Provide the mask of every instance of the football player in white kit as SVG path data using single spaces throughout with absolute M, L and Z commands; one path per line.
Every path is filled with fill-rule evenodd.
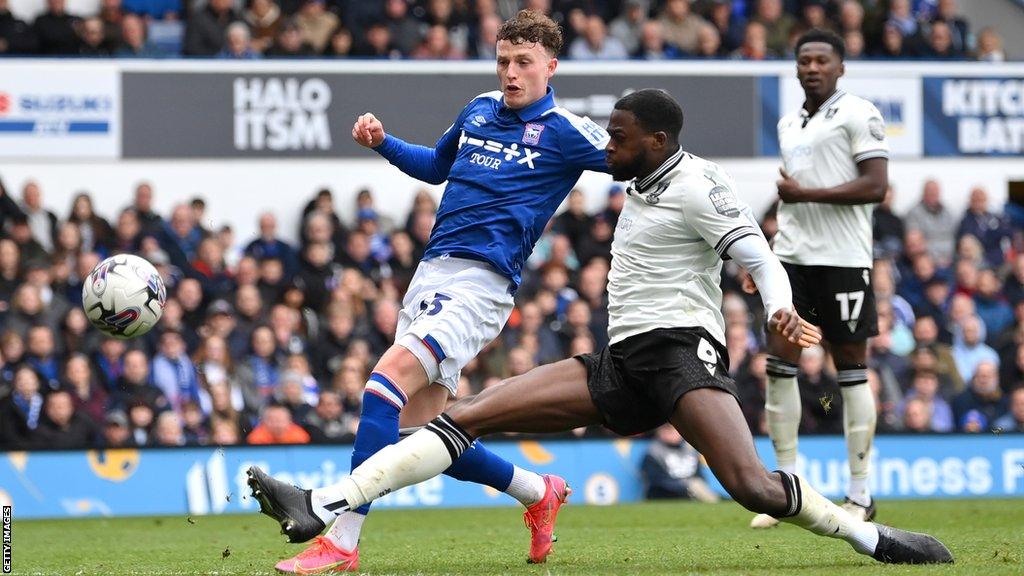
M 684 119 L 678 103 L 664 91 L 647 89 L 628 94 L 617 102 L 608 125 L 607 163 L 616 180 L 633 180 L 614 237 L 609 278 L 609 345 L 601 351 L 543 366 L 458 402 L 420 431 L 377 452 L 336 484 L 343 509 L 355 508 L 392 491 L 427 479 L 444 471 L 482 435 L 500 432 L 559 432 L 597 423 L 625 436 L 648 431 L 668 421 L 705 456 L 708 465 L 732 496 L 747 509 L 770 514 L 822 536 L 843 539 L 858 552 L 887 563 L 952 563 L 952 554 L 935 538 L 860 520 L 826 499 L 793 473 L 767 471 L 760 461 L 737 400 L 735 384 L 729 374 L 719 282 L 723 258 L 734 258 L 750 272 L 763 297 L 770 331 L 798 348 L 817 344 L 821 334 L 792 310 L 790 286 L 784 270 L 762 235 L 748 207 L 736 198 L 731 179 L 715 164 L 682 151 L 677 140 Z M 300 489 L 277 485 L 272 504 L 309 501 Z M 292 503 L 291 514 L 324 515 L 327 511 Z
M 872 265 L 872 206 L 883 199 L 886 188 L 889 150 L 882 116 L 871 102 L 837 89 L 837 81 L 844 73 L 844 41 L 832 32 L 814 29 L 800 37 L 796 47 L 797 75 L 806 97 L 802 107 L 779 120 L 778 133 L 783 162 L 779 183 L 778 231 L 773 248 L 788 273 L 793 292 L 793 302 L 799 314 L 822 329 L 838 371 L 851 481 L 842 507 L 863 520 L 875 517 L 875 507 L 867 484 L 876 420 L 875 400 L 867 382 L 867 339 L 878 334 L 874 294 L 870 281 Z M 780 471 L 795 473 L 801 402 L 796 379 L 801 349 L 774 335 L 769 335 L 767 372 L 766 419 Z M 750 521 L 753 529 L 777 526 L 778 519 L 762 513 Z

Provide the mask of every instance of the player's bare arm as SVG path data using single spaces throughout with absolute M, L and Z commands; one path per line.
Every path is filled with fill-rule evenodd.
M 832 188 L 803 188 L 798 181 L 787 173 L 784 168 L 780 168 L 781 179 L 776 182 L 780 200 L 789 203 L 811 202 L 844 205 L 856 205 L 882 202 L 888 185 L 888 162 L 886 158 L 877 157 L 864 160 L 857 164 L 858 178 Z

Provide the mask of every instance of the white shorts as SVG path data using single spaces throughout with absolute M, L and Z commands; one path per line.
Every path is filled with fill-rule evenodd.
M 461 369 L 501 332 L 514 307 L 514 299 L 509 290 L 510 280 L 499 274 L 484 262 L 443 256 L 419 264 L 405 296 L 397 327 L 395 341 L 419 357 L 425 346 L 432 358 L 420 358 L 422 363 L 436 362 L 440 373 L 435 382 L 446 387 L 454 397 L 457 390 Z

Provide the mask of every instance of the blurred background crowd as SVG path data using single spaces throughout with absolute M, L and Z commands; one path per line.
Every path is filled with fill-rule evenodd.
M 363 386 L 374 363 L 392 342 L 402 299 L 433 227 L 436 202 L 428 191 L 419 192 L 404 221 L 391 220 L 376 210 L 374 190 L 360 190 L 354 206 L 340 205 L 329 189 L 315 191 L 303 210 L 300 230 L 284 234 L 271 211 L 260 216 L 256 238 L 236 238 L 225 215 L 209 214 L 201 196 L 161 214 L 154 211 L 154 186 L 143 181 L 128 195 L 133 199 L 109 222 L 99 215 L 84 191 L 60 214 L 47 209 L 42 188 L 30 180 L 20 190 L 0 189 L 0 449 L 45 448 L 259 444 L 351 441 L 357 426 Z M 944 205 L 941 182 L 926 182 L 919 202 L 906 214 L 892 213 L 892 192 L 875 211 L 873 284 L 877 299 L 880 335 L 870 341 L 870 384 L 877 396 L 879 432 L 1024 432 L 1024 210 L 1014 204 L 992 206 L 984 189 L 971 190 L 968 210 L 955 214 Z M 573 191 L 538 243 L 526 269 L 514 312 L 502 335 L 464 369 L 458 395 L 471 394 L 540 365 L 597 349 L 607 344 L 606 286 L 612 237 L 625 197 L 621 186 L 610 187 L 604 209 L 588 214 L 581 191 Z M 127 251 L 152 261 L 167 282 L 169 296 L 162 321 L 145 337 L 127 341 L 102 337 L 88 322 L 80 306 L 82 281 L 103 257 Z M 764 434 L 765 361 L 762 306 L 758 296 L 742 292 L 740 271 L 727 263 L 723 276 L 727 347 L 749 427 Z M 828 354 L 819 348 L 804 352 L 799 376 L 803 407 L 802 433 L 842 433 L 842 400 Z M 775 232 L 775 212 L 768 210 L 761 225 L 769 237 Z M 576 436 L 606 434 L 597 428 L 576 430 Z
M 523 7 L 547 12 L 564 27 L 565 43 L 561 57 L 575 60 L 774 59 L 790 56 L 796 37 L 811 27 L 832 28 L 845 38 L 849 58 L 1003 61 L 1005 57 L 1000 32 L 991 26 L 976 30 L 958 11 L 957 0 L 293 0 L 97 0 L 90 13 L 69 13 L 65 0 L 46 0 L 45 9 L 29 21 L 12 14 L 9 4 L 18 0 L 0 0 L 0 55 L 111 57 L 209 57 L 229 59 L 292 58 L 432 59 L 494 59 L 497 32 L 502 22 Z

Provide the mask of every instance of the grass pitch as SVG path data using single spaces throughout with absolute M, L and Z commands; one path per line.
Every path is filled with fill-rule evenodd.
M 878 519 L 904 528 L 930 532 L 944 541 L 957 557 L 954 566 L 884 566 L 853 552 L 845 542 L 813 536 L 788 524 L 768 531 L 752 531 L 746 527 L 752 515 L 733 503 L 711 505 L 667 503 L 597 507 L 567 506 L 560 515 L 555 551 L 546 565 L 526 565 L 528 533 L 516 508 L 442 510 L 376 511 L 367 521 L 361 546 L 361 571 L 370 574 L 527 574 L 539 576 L 615 574 L 766 574 L 839 575 L 896 574 L 960 574 L 997 575 L 1024 574 L 1024 500 L 963 500 L 955 501 L 882 501 Z M 246 516 L 171 517 L 13 522 L 14 574 L 273 574 L 273 563 L 302 549 L 285 543 L 272 519 L 254 513 Z

